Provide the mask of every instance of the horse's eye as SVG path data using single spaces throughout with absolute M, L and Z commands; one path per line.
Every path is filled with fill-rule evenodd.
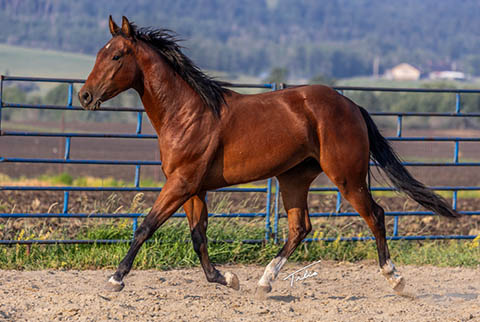
M 120 59 L 121 56 L 120 55 L 116 55 L 111 59 L 115 61 Z

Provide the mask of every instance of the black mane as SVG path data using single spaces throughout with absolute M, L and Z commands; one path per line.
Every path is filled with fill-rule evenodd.
M 224 94 L 230 91 L 224 87 L 229 85 L 228 83 L 215 80 L 201 71 L 199 67 L 194 64 L 181 50 L 182 47 L 178 44 L 179 40 L 171 30 L 165 29 L 139 28 L 135 25 L 131 24 L 134 33 L 134 37 L 147 43 L 154 47 L 157 51 L 167 62 L 192 88 L 202 99 L 207 106 L 218 116 L 220 113 L 221 107 L 225 102 Z

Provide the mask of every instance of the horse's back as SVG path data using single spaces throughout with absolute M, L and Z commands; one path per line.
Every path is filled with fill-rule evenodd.
M 275 99 L 267 100 L 271 114 L 283 113 L 285 119 L 291 122 L 295 121 L 297 126 L 306 131 L 304 137 L 308 137 L 309 141 L 318 146 L 328 144 L 329 141 L 334 141 L 333 143 L 338 144 L 338 140 L 350 142 L 348 144 L 355 142 L 364 144 L 368 142 L 368 136 L 365 122 L 358 106 L 349 99 L 330 87 L 322 85 L 310 85 L 294 87 L 281 91 L 272 93 L 273 96 L 278 93 Z M 286 126 L 285 123 L 280 126 Z

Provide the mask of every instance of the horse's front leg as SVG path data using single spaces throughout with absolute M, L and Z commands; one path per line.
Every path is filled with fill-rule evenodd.
M 240 286 L 238 278 L 235 274 L 228 272 L 223 275 L 214 267 L 210 261 L 208 253 L 206 232 L 208 223 L 208 213 L 205 198 L 206 193 L 203 192 L 189 199 L 184 205 L 184 207 L 190 227 L 192 241 L 194 249 L 198 256 L 206 277 L 209 282 L 218 283 L 232 288 L 238 291 Z
M 113 291 L 119 291 L 123 289 L 124 285 L 123 279 L 130 271 L 136 255 L 144 242 L 151 237 L 158 228 L 187 200 L 194 194 L 194 188 L 191 183 L 184 179 L 177 177 L 170 177 L 167 181 L 148 215 L 136 231 L 128 253 L 120 263 L 116 272 L 109 280 L 106 289 Z

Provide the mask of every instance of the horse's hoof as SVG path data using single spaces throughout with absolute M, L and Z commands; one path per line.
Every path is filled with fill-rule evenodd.
M 123 281 L 116 281 L 112 276 L 108 281 L 105 287 L 106 290 L 112 292 L 118 292 L 122 290 L 123 289 L 125 285 Z
M 403 277 L 397 273 L 395 267 L 393 263 L 390 259 L 388 259 L 381 269 L 382 273 L 396 293 L 402 293 L 406 283 Z
M 397 276 L 394 281 L 391 281 L 391 284 L 394 291 L 401 294 L 404 289 L 406 284 L 405 279 L 401 276 Z
M 387 280 L 395 292 L 399 294 L 402 293 L 403 290 L 406 284 L 405 279 L 401 276 L 397 274 L 394 272 L 393 272 L 390 274 L 385 276 Z
M 416 297 L 417 296 L 413 293 L 409 292 L 405 292 L 404 289 L 406 285 L 405 279 L 401 276 L 398 276 L 393 284 L 393 282 L 392 281 L 392 286 L 395 293 L 400 296 L 411 299 L 415 299 Z
M 255 295 L 257 299 L 265 299 L 267 294 L 271 292 L 272 288 L 271 285 L 257 285 L 257 286 L 256 290 Z
M 233 289 L 238 291 L 240 289 L 240 285 L 238 277 L 233 273 L 227 272 L 225 273 L 225 277 L 227 284 L 227 286 Z

